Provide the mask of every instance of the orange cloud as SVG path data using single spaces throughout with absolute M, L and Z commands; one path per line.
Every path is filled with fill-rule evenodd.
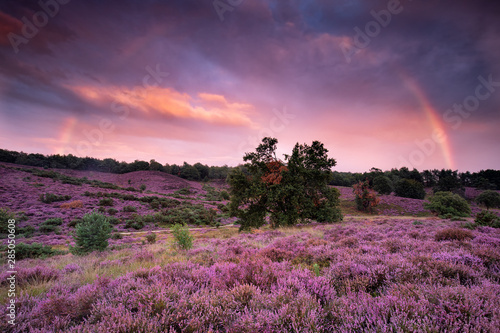
M 247 113 L 254 107 L 248 104 L 229 102 L 224 96 L 205 93 L 198 94 L 198 98 L 194 98 L 186 93 L 181 93 L 171 88 L 155 87 L 130 89 L 121 87 L 74 86 L 67 87 L 87 100 L 94 103 L 103 103 L 110 100 L 129 106 L 131 108 L 139 110 L 148 115 L 161 115 L 183 119 L 191 119 L 213 124 L 223 125 L 253 127 L 254 125 Z

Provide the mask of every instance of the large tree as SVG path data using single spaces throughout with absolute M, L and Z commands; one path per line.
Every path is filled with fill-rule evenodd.
M 296 144 L 291 155 L 285 155 L 285 162 L 277 158 L 276 151 L 277 139 L 266 137 L 253 153 L 248 153 L 244 156 L 245 168 L 237 168 L 229 174 L 228 179 L 231 195 L 230 210 L 232 215 L 240 218 L 241 225 L 240 230 L 246 230 L 260 227 L 266 223 L 265 218 L 269 213 L 271 226 L 275 228 L 281 226 L 292 225 L 300 221 L 315 220 L 319 222 L 332 222 L 342 220 L 339 204 L 339 191 L 327 185 L 332 179 L 331 168 L 336 165 L 336 161 L 327 155 L 328 151 L 320 142 L 314 141 L 311 146 Z

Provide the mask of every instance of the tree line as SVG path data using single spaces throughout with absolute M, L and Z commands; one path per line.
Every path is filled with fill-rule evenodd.
M 136 171 L 159 171 L 174 175 L 190 180 L 207 180 L 218 179 L 225 180 L 234 167 L 225 166 L 210 166 L 200 163 L 190 164 L 185 161 L 183 165 L 171 164 L 161 164 L 153 159 L 149 162 L 138 160 L 130 163 L 118 161 L 112 158 L 100 159 L 89 157 L 78 157 L 71 154 L 67 155 L 47 155 L 19 152 L 0 149 L 0 162 L 4 162 L 37 167 L 95 171 L 121 174 Z M 388 188 L 397 184 L 403 179 L 416 181 L 426 187 L 431 187 L 437 190 L 452 191 L 468 186 L 486 190 L 500 190 L 500 170 L 482 170 L 478 172 L 460 172 L 447 169 L 437 170 L 425 170 L 421 172 L 415 169 L 411 170 L 405 167 L 383 171 L 377 168 L 372 168 L 369 172 L 357 173 L 333 171 L 330 184 L 336 186 L 351 186 L 368 179 L 370 186 L 374 186 L 373 182 L 377 177 L 376 183 L 381 183 Z M 239 166 L 240 169 L 245 167 Z
M 136 160 L 130 163 L 124 162 L 119 162 L 113 158 L 100 159 L 89 157 L 78 157 L 71 154 L 67 155 L 47 155 L 19 152 L 0 149 L 0 162 L 12 163 L 22 165 L 46 168 L 47 169 L 51 168 L 64 169 L 93 171 L 111 173 L 122 174 L 135 171 L 159 171 L 178 176 L 188 180 L 209 180 L 220 179 L 225 180 L 228 174 L 233 168 L 226 165 L 222 166 L 210 166 L 199 163 L 192 165 L 186 162 L 182 165 L 172 164 L 161 164 L 153 159 L 149 162 L 140 160 Z

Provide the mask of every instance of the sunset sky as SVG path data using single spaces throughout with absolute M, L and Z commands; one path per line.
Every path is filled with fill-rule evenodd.
M 420 169 L 448 168 L 461 171 L 500 168 L 500 4 L 496 1 L 465 1 L 247 0 L 147 1 L 48 0 L 36 1 L 2 0 L 0 4 L 0 148 L 31 153 L 64 154 L 102 158 L 111 157 L 120 161 L 155 160 L 163 164 L 202 163 L 212 165 L 235 165 L 242 162 L 243 154 L 254 149 L 264 135 L 278 138 L 279 153 L 289 153 L 295 143 L 323 142 L 337 162 L 336 171 L 367 171 L 373 166 L 384 170 L 404 166 Z

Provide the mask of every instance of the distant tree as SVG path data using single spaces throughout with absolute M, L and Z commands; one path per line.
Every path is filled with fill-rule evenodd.
M 209 176 L 210 168 L 206 165 L 204 165 L 200 163 L 197 163 L 193 166 L 198 170 L 200 177 L 200 179 L 204 180 L 208 180 Z
M 381 194 L 385 194 L 387 195 L 392 193 L 393 189 L 393 185 L 391 180 L 387 176 L 383 175 L 378 175 L 380 176 L 376 176 L 373 180 L 373 189 L 379 193 Z
M 295 224 L 299 219 L 305 221 L 309 219 L 321 222 L 330 222 L 343 220 L 339 207 L 339 191 L 327 186 L 331 179 L 331 169 L 336 163 L 335 159 L 328 158 L 327 151 L 321 142 L 314 141 L 311 146 L 296 144 L 291 155 L 285 155 L 286 164 L 276 157 L 276 151 L 277 139 L 266 137 L 253 153 L 247 153 L 244 157 L 248 174 L 244 173 L 241 168 L 236 168 L 229 174 L 228 179 L 231 194 L 230 213 L 240 219 L 240 230 L 246 230 L 264 225 L 266 214 L 270 214 L 271 227 L 276 227 Z
M 154 160 L 155 159 L 151 159 L 149 165 L 149 170 L 154 171 L 164 171 L 164 169 L 163 165 L 162 165 Z
M 476 202 L 481 205 L 485 206 L 488 210 L 491 208 L 500 208 L 500 193 L 497 192 L 492 190 L 487 190 L 479 194 L 476 198 Z
M 395 193 L 397 196 L 409 198 L 420 199 L 424 199 L 426 193 L 423 184 L 415 180 L 411 179 L 401 179 L 396 183 L 395 188 Z
M 184 164 L 180 172 L 180 177 L 188 180 L 192 180 L 196 181 L 200 180 L 200 174 L 198 170 L 198 169 L 191 165 L 186 162 L 184 162 Z
M 174 164 L 172 165 L 171 166 L 171 174 L 176 176 L 180 176 L 181 167 L 178 165 Z
M 436 185 L 433 189 L 433 193 L 440 192 L 449 191 L 455 193 L 461 193 L 465 190 L 458 176 L 458 171 L 455 171 L 442 169 L 438 174 L 438 180 Z

